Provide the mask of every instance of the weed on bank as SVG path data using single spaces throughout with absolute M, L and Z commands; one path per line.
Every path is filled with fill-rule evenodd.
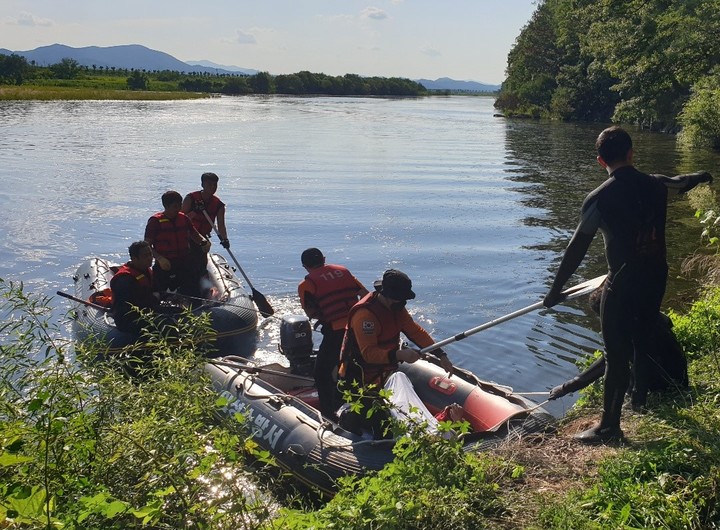
M 0 528 L 47 529 L 254 529 L 268 517 L 273 505 L 254 485 L 258 475 L 247 468 L 245 456 L 255 453 L 252 442 L 240 434 L 241 416 L 224 425 L 216 412 L 223 405 L 204 375 L 202 353 L 207 346 L 203 341 L 210 329 L 208 320 L 188 314 L 179 320 L 176 329 L 150 335 L 154 354 L 140 359 L 136 352 L 97 363 L 103 352 L 101 344 L 83 344 L 74 350 L 54 323 L 48 299 L 36 299 L 23 292 L 22 286 L 0 281 L 0 348 Z M 170 340 L 170 336 L 182 336 L 182 342 Z
M 648 414 L 623 414 L 628 444 L 595 454 L 563 439 L 563 432 L 526 444 L 524 459 L 514 457 L 511 451 L 466 454 L 458 440 L 413 434 L 397 443 L 395 461 L 376 474 L 342 479 L 336 496 L 324 504 L 284 498 L 285 508 L 279 508 L 269 492 L 278 475 L 263 472 L 268 466 L 251 468 L 248 461 L 270 462 L 242 432 L 240 416 L 225 424 L 217 412 L 223 404 L 204 375 L 202 358 L 209 322 L 188 314 L 171 334 L 183 337 L 181 344 L 160 332 L 152 334 L 154 356 L 132 365 L 134 354 L 100 363 L 101 345 L 86 344 L 73 350 L 55 325 L 47 300 L 32 298 L 19 286 L 0 281 L 0 459 L 0 528 L 122 529 L 126 528 L 249 529 L 269 528 L 404 529 L 491 529 L 720 528 L 720 459 L 718 398 L 720 389 L 720 288 L 711 289 L 685 314 L 671 313 L 676 335 L 689 357 L 691 388 L 668 395 L 651 395 Z M 584 459 L 593 472 L 572 477 L 561 474 L 552 456 L 553 443 L 565 459 Z M 581 409 L 570 418 L 597 412 L 601 393 L 596 386 L 587 392 Z M 545 480 L 554 487 L 537 487 L 532 475 L 535 462 L 544 465 Z M 128 362 L 136 377 L 127 377 Z

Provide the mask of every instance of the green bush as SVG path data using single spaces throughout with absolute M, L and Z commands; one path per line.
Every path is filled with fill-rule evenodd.
M 22 285 L 9 284 L 0 279 L 0 302 L 2 349 L 0 360 L 0 528 L 120 529 L 137 528 L 254 529 L 268 516 L 270 503 L 258 497 L 243 457 L 254 445 L 242 436 L 236 418 L 223 424 L 215 412 L 225 404 L 212 390 L 203 372 L 203 340 L 209 330 L 208 319 L 187 314 L 178 321 L 177 331 L 183 338 L 182 344 L 170 339 L 171 334 L 155 332 L 148 337 L 153 354 L 141 363 L 132 353 L 101 363 L 93 362 L 102 353 L 97 343 L 76 345 L 75 351 L 54 323 L 48 299 L 25 295 Z M 129 378 L 122 369 L 131 363 L 138 377 Z
M 703 78 L 694 85 L 691 96 L 683 108 L 679 116 L 679 122 L 683 127 L 679 138 L 684 144 L 696 147 L 711 147 L 716 149 L 720 148 L 720 74 L 715 71 L 710 75 Z

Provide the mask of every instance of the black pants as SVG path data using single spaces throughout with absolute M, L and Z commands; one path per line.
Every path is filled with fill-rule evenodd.
M 180 258 L 175 258 L 170 260 L 171 267 L 169 271 L 164 271 L 156 262 L 153 266 L 154 280 L 156 289 L 161 293 L 167 290 L 176 291 L 189 296 L 198 297 L 201 295 L 199 277 L 196 266 L 190 255 Z
M 344 329 L 335 330 L 329 325 L 323 325 L 321 331 L 323 338 L 318 351 L 314 371 L 314 377 L 320 403 L 320 409 L 323 414 L 329 417 L 333 417 L 341 403 L 341 396 L 337 388 L 336 375 L 336 369 L 339 363 L 340 353 L 345 331 Z
M 653 264 L 652 266 L 628 265 L 616 272 L 612 273 L 605 285 L 601 303 L 601 316 L 602 332 L 606 353 L 606 366 L 604 386 L 603 414 L 600 427 L 619 428 L 623 401 L 630 382 L 631 372 L 631 364 L 634 360 L 635 387 L 632 399 L 634 404 L 644 405 L 647 396 L 650 367 L 650 357 L 655 346 L 654 338 L 660 307 L 665 290 L 667 275 L 667 266 L 663 264 Z

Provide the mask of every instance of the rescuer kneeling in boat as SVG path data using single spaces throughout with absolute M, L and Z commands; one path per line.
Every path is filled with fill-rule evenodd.
M 385 271 L 382 280 L 374 282 L 375 291 L 366 295 L 350 310 L 347 327 L 342 347 L 339 371 L 340 390 L 356 393 L 359 387 L 366 391 L 361 399 L 362 410 L 358 412 L 348 410 L 341 416 L 341 425 L 357 434 L 364 427 L 372 431 L 375 439 L 385 438 L 387 414 L 378 409 L 368 418 L 367 413 L 379 399 L 377 390 L 383 388 L 390 376 L 396 372 L 400 362 L 414 363 L 421 357 L 418 350 L 401 346 L 400 333 L 421 348 L 432 345 L 435 341 L 420 325 L 415 322 L 405 307 L 407 300 L 415 298 L 411 281 L 405 273 L 394 269 Z M 439 359 L 441 367 L 451 374 L 454 367 L 444 351 L 439 348 L 430 352 Z M 410 384 L 409 391 L 415 392 Z
M 142 310 L 156 310 L 160 304 L 159 293 L 153 291 L 153 272 L 151 268 L 153 260 L 152 250 L 148 241 L 138 241 L 131 244 L 129 248 L 130 261 L 121 266 L 109 282 L 112 293 L 112 312 L 116 327 L 121 331 L 126 332 L 139 333 L 142 329 Z

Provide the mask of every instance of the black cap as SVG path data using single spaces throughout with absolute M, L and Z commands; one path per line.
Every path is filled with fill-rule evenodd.
M 301 255 L 301 262 L 303 266 L 308 267 L 316 267 L 324 264 L 325 258 L 322 253 L 318 248 L 307 248 Z
M 412 290 L 412 283 L 409 277 L 404 273 L 395 269 L 388 269 L 383 275 L 382 280 L 377 280 L 374 284 L 375 289 L 384 295 L 395 300 L 409 300 L 415 298 L 415 294 Z

